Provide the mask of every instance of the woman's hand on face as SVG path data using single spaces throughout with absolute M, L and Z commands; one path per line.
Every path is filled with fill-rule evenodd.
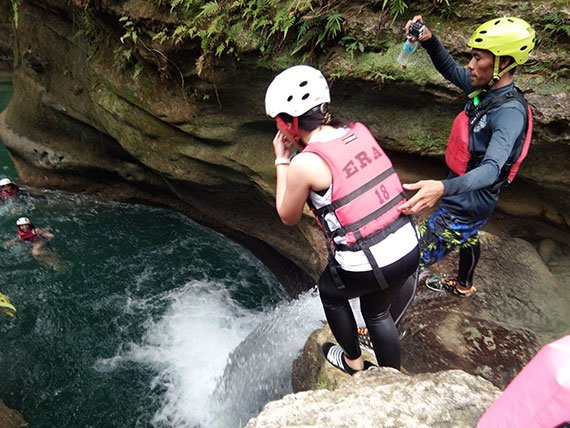
M 286 136 L 280 131 L 278 131 L 275 136 L 273 140 L 273 144 L 276 158 L 280 157 L 284 157 L 288 158 L 290 156 L 290 152 L 291 144 L 288 140 Z

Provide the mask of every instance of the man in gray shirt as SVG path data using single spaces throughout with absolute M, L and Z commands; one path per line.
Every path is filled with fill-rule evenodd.
M 401 207 L 402 213 L 413 214 L 433 206 L 441 198 L 438 208 L 434 214 L 419 227 L 422 250 L 422 265 L 427 266 L 439 261 L 450 252 L 460 250 L 458 277 L 443 275 L 434 275 L 425 282 L 430 289 L 447 291 L 459 296 L 472 295 L 476 290 L 472 283 L 474 270 L 479 258 L 480 250 L 478 231 L 490 217 L 497 203 L 501 187 L 511 181 L 528 148 L 530 141 L 530 111 L 524 98 L 513 82 L 514 67 L 525 63 L 535 44 L 535 33 L 528 23 L 519 18 L 505 17 L 489 21 L 481 25 L 472 36 L 468 44 L 472 48 L 471 59 L 465 68 L 458 64 L 426 26 L 412 40 L 419 40 L 430 56 L 435 67 L 444 77 L 468 94 L 470 99 L 463 112 L 459 114 L 453 125 L 445 160 L 450 168 L 449 176 L 444 180 L 423 180 L 416 183 L 403 185 L 406 190 L 417 190 L 416 194 Z M 417 16 L 406 24 L 406 32 L 414 22 L 421 21 L 421 16 Z

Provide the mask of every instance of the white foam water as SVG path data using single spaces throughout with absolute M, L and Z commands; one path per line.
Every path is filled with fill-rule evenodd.
M 250 417 L 255 415 L 265 403 L 291 392 L 291 368 L 309 333 L 320 326 L 324 315 L 316 293 L 308 293 L 295 300 L 283 302 L 273 309 L 262 311 L 247 309 L 232 299 L 226 284 L 194 281 L 161 297 L 169 302 L 166 312 L 158 319 L 149 318 L 145 323 L 146 333 L 140 344 L 128 344 L 115 357 L 98 360 L 95 368 L 100 371 L 111 371 L 130 363 L 142 364 L 157 373 L 150 388 L 160 392 L 160 407 L 150 422 L 155 426 L 184 427 L 234 427 L 245 424 Z M 140 307 L 152 302 L 138 303 Z

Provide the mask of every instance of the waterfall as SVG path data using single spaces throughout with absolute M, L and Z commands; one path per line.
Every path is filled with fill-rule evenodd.
M 291 367 L 310 333 L 322 325 L 323 312 L 316 292 L 307 292 L 295 300 L 285 301 L 268 310 L 260 311 L 246 309 L 234 300 L 223 284 L 208 282 L 193 282 L 162 297 L 170 302 L 170 306 L 161 318 L 146 321 L 147 330 L 141 344 L 131 343 L 115 357 L 99 360 L 95 367 L 100 371 L 113 371 L 133 363 L 150 367 L 156 374 L 150 387 L 161 392 L 161 406 L 152 419 L 153 426 L 195 427 L 234 427 L 245 424 L 249 418 L 256 415 L 266 403 L 291 392 Z

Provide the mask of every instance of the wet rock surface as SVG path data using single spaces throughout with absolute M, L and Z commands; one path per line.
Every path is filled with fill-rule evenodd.
M 410 376 L 389 368 L 382 368 L 358 374 L 340 385 L 334 390 L 317 390 L 288 395 L 280 400 L 269 403 L 257 417 L 249 421 L 246 428 L 264 427 L 315 426 L 359 427 L 474 427 L 486 409 L 501 392 L 495 387 L 481 378 L 456 370 Z
M 567 271 L 561 268 L 554 274 L 545 264 L 534 246 L 527 241 L 513 237 L 503 238 L 488 232 L 481 232 L 481 258 L 474 277 L 474 283 L 478 291 L 469 297 L 458 297 L 442 292 L 437 292 L 427 289 L 422 280 L 415 299 L 405 316 L 400 327 L 402 333 L 403 367 L 413 372 L 434 371 L 451 368 L 456 368 L 484 377 L 502 389 L 531 358 L 541 346 L 566 334 L 570 327 L 567 312 L 570 296 Z M 453 254 L 423 273 L 424 280 L 429 274 L 440 273 L 457 274 L 457 255 Z M 558 254 L 563 260 L 568 261 L 567 254 Z M 490 230 L 498 225 L 489 225 Z
M 326 325 L 323 329 L 313 332 L 307 341 L 302 354 L 294 364 L 293 383 L 296 391 L 306 391 L 286 396 L 280 400 L 267 404 L 259 415 L 248 422 L 247 427 L 324 426 L 361 427 L 457 427 L 474 426 L 485 411 L 500 393 L 499 389 L 480 377 L 468 374 L 460 370 L 448 370 L 432 373 L 409 375 L 390 368 L 381 368 L 359 373 L 351 377 L 326 362 L 320 349 L 322 344 L 332 339 L 330 329 Z M 364 358 L 375 361 L 366 351 Z
M 461 303 L 449 302 L 442 307 L 440 298 L 423 298 L 407 313 L 405 325 L 401 329 L 406 332 L 402 342 L 403 353 L 402 366 L 414 373 L 431 372 L 456 368 L 487 379 L 499 388 L 504 388 L 539 349 L 539 341 L 535 334 L 527 330 L 505 327 L 495 322 L 469 315 Z
M 28 424 L 20 413 L 14 410 L 7 407 L 0 398 L 0 427 L 5 428 L 23 428 L 28 427 Z

